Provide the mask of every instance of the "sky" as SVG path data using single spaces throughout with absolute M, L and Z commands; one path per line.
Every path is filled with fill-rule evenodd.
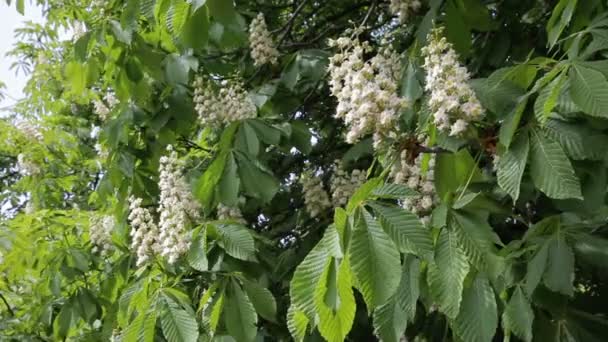
M 38 8 L 26 1 L 25 15 L 19 14 L 14 7 L 14 3 L 9 7 L 4 0 L 0 0 L 0 80 L 4 82 L 7 86 L 6 91 L 8 95 L 4 100 L 0 101 L 0 108 L 8 107 L 14 103 L 15 99 L 19 99 L 23 96 L 22 91 L 28 78 L 22 72 L 16 75 L 14 70 L 10 70 L 10 66 L 15 60 L 4 55 L 11 50 L 13 45 L 16 41 L 13 31 L 22 26 L 23 22 L 30 20 L 36 22 L 42 22 L 43 20 L 40 8 Z

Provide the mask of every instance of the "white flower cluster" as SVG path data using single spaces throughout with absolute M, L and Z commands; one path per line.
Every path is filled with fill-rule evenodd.
M 94 113 L 99 116 L 102 121 L 107 120 L 113 108 L 119 104 L 119 101 L 113 93 L 109 92 L 103 97 L 103 101 L 98 99 L 93 101 Z
M 225 124 L 256 117 L 257 111 L 255 104 L 243 87 L 241 83 L 237 82 L 232 83 L 222 82 L 222 87 L 217 94 L 210 85 L 206 85 L 202 76 L 197 76 L 193 82 L 194 92 L 194 99 L 195 109 L 203 125 L 219 126 Z
M 349 130 L 346 137 L 347 143 L 354 143 L 363 136 L 370 133 L 374 133 L 374 144 L 377 148 L 385 137 L 396 137 L 396 128 L 398 117 L 407 104 L 405 100 L 400 98 L 397 93 L 400 65 L 399 56 L 389 48 L 384 48 L 377 54 L 369 60 L 365 60 L 364 54 L 372 51 L 369 43 L 345 37 L 334 40 L 330 40 L 330 46 L 338 47 L 341 51 L 331 57 L 329 66 L 331 94 L 337 98 L 338 102 L 335 117 L 344 120 Z
M 308 171 L 303 173 L 300 179 L 303 189 L 305 206 L 307 211 L 312 218 L 316 217 L 332 206 L 328 194 L 324 188 L 320 177 L 315 176 L 312 172 Z
M 333 168 L 334 172 L 332 176 L 330 185 L 331 191 L 332 203 L 336 208 L 347 204 L 350 198 L 354 193 L 366 180 L 366 173 L 360 169 L 355 169 L 349 173 L 343 170 L 341 164 L 337 161 Z
M 42 141 L 44 137 L 39 128 L 35 125 L 30 122 L 26 121 L 20 121 L 15 125 L 17 129 L 21 131 L 21 133 L 29 139 L 32 140 L 38 141 Z
M 90 222 L 90 240 L 94 247 L 93 246 L 92 253 L 98 253 L 103 256 L 107 256 L 113 249 L 112 240 L 112 232 L 115 225 L 115 221 L 113 217 L 109 215 L 102 216 L 95 216 L 91 217 Z
M 137 265 L 140 266 L 152 258 L 155 254 L 159 254 L 161 252 L 160 245 L 158 240 L 159 236 L 159 230 L 153 219 L 151 212 L 146 208 L 142 207 L 142 198 L 136 198 L 132 196 L 129 199 L 129 213 L 128 220 L 130 221 L 132 228 L 130 234 L 132 238 L 131 249 L 136 251 L 137 257 Z
M 273 64 L 277 64 L 279 53 L 274 44 L 271 34 L 268 29 L 262 13 L 259 13 L 256 18 L 254 18 L 250 24 L 249 30 L 250 36 L 249 35 L 251 54 L 255 66 L 260 66 L 268 63 Z
M 221 203 L 217 207 L 217 214 L 218 220 L 224 220 L 235 221 L 242 224 L 246 224 L 246 220 L 244 219 L 240 210 L 238 207 L 233 207 L 227 206 Z
M 408 161 L 407 150 L 401 151 L 399 160 L 392 166 L 390 174 L 395 183 L 403 184 L 418 192 L 418 196 L 409 197 L 403 200 L 402 204 L 403 208 L 419 216 L 424 223 L 428 223 L 430 219 L 430 214 L 438 200 L 435 192 L 434 177 L 435 155 L 431 153 L 426 170 L 423 170 L 422 162 L 425 154 L 419 154 L 415 159 L 413 164 Z
M 34 162 L 27 158 L 25 154 L 21 153 L 17 155 L 17 168 L 19 173 L 24 176 L 31 176 L 39 174 L 41 171 L 40 167 Z
M 199 218 L 199 207 L 198 202 L 194 199 L 182 174 L 182 166 L 177 157 L 177 153 L 173 149 L 170 144 L 167 148 L 169 155 L 161 157 L 160 162 L 160 179 L 159 183 L 160 193 L 159 209 L 160 217 L 159 223 L 160 233 L 159 238 L 161 245 L 161 255 L 167 258 L 169 263 L 175 263 L 179 257 L 189 249 L 190 243 L 190 237 L 187 230 L 187 226 L 190 221 Z
M 399 16 L 399 19 L 402 24 L 406 23 L 410 15 L 418 11 L 421 6 L 421 2 L 418 0 L 391 0 L 389 8 L 392 13 Z
M 430 92 L 429 105 L 433 113 L 435 123 L 440 130 L 448 132 L 452 136 L 460 136 L 467 128 L 469 123 L 479 120 L 483 115 L 483 109 L 474 92 L 467 82 L 470 76 L 466 68 L 459 62 L 457 54 L 450 43 L 442 36 L 443 28 L 434 28 L 428 37 L 428 45 L 422 49 L 424 59 L 424 67 L 426 71 L 426 81 L 425 90 Z

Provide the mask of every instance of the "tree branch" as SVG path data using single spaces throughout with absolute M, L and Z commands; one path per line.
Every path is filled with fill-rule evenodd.
M 296 18 L 303 9 L 304 5 L 310 0 L 302 0 L 302 1 L 293 13 L 292 17 L 287 22 L 283 31 L 284 31 L 277 45 L 278 46 L 280 47 L 284 42 L 292 28 Z
M 14 317 L 15 315 L 14 311 L 12 309 L 4 296 L 0 292 L 0 298 L 4 303 L 11 317 Z

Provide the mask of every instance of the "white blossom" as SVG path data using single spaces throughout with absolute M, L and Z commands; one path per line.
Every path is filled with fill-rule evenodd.
M 433 113 L 434 122 L 440 130 L 447 132 L 453 136 L 460 136 L 465 132 L 469 124 L 479 120 L 484 114 L 483 109 L 474 92 L 467 82 L 470 76 L 466 68 L 459 62 L 458 57 L 452 46 L 442 35 L 442 28 L 434 28 L 428 37 L 428 45 L 422 49 L 424 59 L 424 67 L 426 71 L 426 81 L 425 90 L 430 92 L 429 105 Z
M 339 48 L 340 52 L 331 57 L 329 66 L 330 78 L 329 82 L 332 95 L 337 98 L 338 102 L 335 117 L 343 119 L 348 128 L 346 139 L 347 143 L 354 143 L 365 135 L 373 133 L 375 147 L 379 146 L 387 136 L 395 139 L 397 130 L 396 126 L 400 113 L 407 105 L 406 101 L 398 96 L 397 90 L 400 73 L 400 65 L 399 56 L 389 48 L 383 48 L 380 52 L 367 61 L 364 55 L 372 50 L 367 42 L 362 43 L 357 39 L 343 37 L 336 40 L 330 41 L 330 45 Z
M 113 249 L 112 240 L 112 232 L 115 225 L 115 221 L 113 217 L 109 215 L 99 216 L 95 215 L 90 218 L 90 232 L 89 234 L 91 242 L 94 246 L 92 250 L 93 253 L 98 253 L 103 256 L 107 256 Z
M 155 255 L 161 252 L 159 241 L 159 230 L 153 219 L 151 212 L 146 208 L 142 207 L 142 199 L 131 196 L 129 199 L 129 214 L 128 219 L 132 227 L 130 233 L 132 239 L 131 244 L 131 249 L 136 251 L 137 259 L 136 263 L 139 266 L 151 259 Z
M 337 161 L 333 167 L 333 173 L 330 186 L 331 190 L 332 204 L 336 207 L 340 207 L 346 205 L 353 194 L 366 180 L 366 174 L 363 170 L 355 169 L 350 172 L 345 171 L 339 161 Z
M 200 121 L 204 125 L 219 126 L 230 123 L 256 117 L 257 113 L 257 109 L 253 101 L 249 96 L 247 92 L 239 82 L 233 82 L 231 83 L 223 82 L 222 86 L 218 92 L 214 91 L 211 85 L 201 76 L 197 76 L 193 82 L 194 92 L 194 99 L 195 109 L 199 116 Z
M 95 151 L 96 151 L 99 158 L 100 159 L 105 159 L 109 156 L 109 152 L 108 151 L 102 144 L 98 143 L 97 142 L 94 146 Z
M 260 66 L 268 63 L 271 64 L 277 64 L 279 53 L 274 43 L 265 21 L 262 13 L 259 13 L 252 21 L 249 28 L 249 36 L 251 55 L 255 66 Z
M 221 203 L 217 206 L 217 212 L 218 220 L 224 220 L 235 221 L 242 224 L 246 224 L 246 220 L 244 219 L 240 210 L 238 207 L 233 207 L 227 206 Z
M 16 128 L 25 136 L 29 139 L 31 140 L 38 141 L 42 141 L 44 137 L 42 133 L 39 128 L 34 124 L 28 121 L 21 121 L 15 124 Z
M 38 164 L 28 158 L 25 154 L 21 153 L 17 155 L 17 168 L 19 173 L 24 176 L 31 176 L 39 174 L 41 170 Z
M 91 139 L 96 139 L 98 138 L 101 131 L 101 128 L 99 126 L 93 125 L 91 128 L 90 135 Z
M 421 5 L 420 0 L 391 0 L 389 8 L 393 14 L 398 16 L 400 21 L 402 24 L 406 23 L 411 14 L 415 13 L 420 9 Z
M 307 211 L 312 218 L 315 218 L 332 206 L 327 191 L 323 188 L 323 184 L 320 177 L 315 176 L 312 172 L 308 171 L 303 173 L 300 179 L 303 189 L 305 206 Z
M 398 160 L 393 165 L 390 171 L 390 176 L 396 184 L 403 184 L 416 191 L 418 195 L 405 198 L 401 203 L 403 208 L 413 213 L 418 215 L 425 224 L 429 222 L 431 212 L 438 200 L 435 190 L 434 181 L 435 154 L 428 154 L 428 162 L 425 168 L 422 163 L 426 154 L 419 154 L 412 163 L 409 161 L 407 149 L 400 152 Z
M 160 194 L 159 208 L 160 218 L 159 225 L 160 231 L 159 238 L 162 248 L 161 255 L 167 258 L 169 263 L 174 263 L 178 260 L 179 256 L 185 253 L 190 247 L 190 236 L 187 230 L 189 223 L 199 217 L 199 205 L 193 197 L 182 174 L 182 165 L 178 159 L 177 154 L 170 145 L 167 148 L 169 155 L 161 157 L 160 162 L 160 178 L 159 182 Z
M 108 119 L 111 112 L 119 103 L 119 101 L 116 97 L 114 93 L 108 92 L 103 96 L 103 101 L 99 99 L 93 100 L 94 113 L 99 116 L 102 121 L 106 121 Z

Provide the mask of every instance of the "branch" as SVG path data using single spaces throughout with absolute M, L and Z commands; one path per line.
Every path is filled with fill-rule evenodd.
M 370 7 L 369 8 L 367 13 L 360 25 L 360 27 L 364 27 L 371 16 L 371 15 L 377 4 L 378 0 L 374 0 Z

